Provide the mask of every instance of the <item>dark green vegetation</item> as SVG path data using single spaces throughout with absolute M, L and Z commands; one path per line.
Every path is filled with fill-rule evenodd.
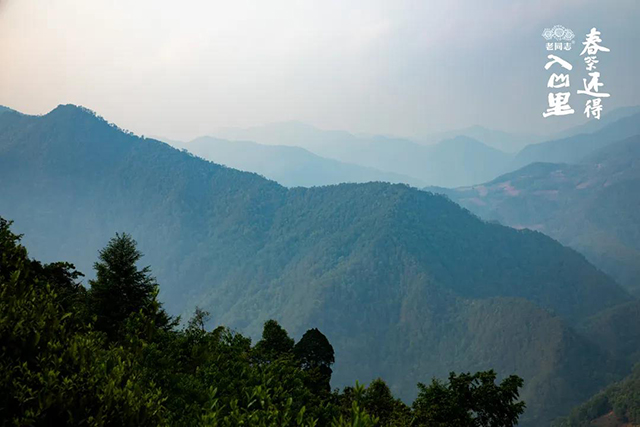
M 629 427 L 633 425 L 640 425 L 640 364 L 636 364 L 634 371 L 623 380 L 606 388 L 581 405 L 573 409 L 568 417 L 559 419 L 554 423 L 554 427 L 585 427 L 593 425 L 603 427 Z M 629 365 L 640 360 L 640 302 L 634 301 L 604 311 L 590 318 L 583 326 L 584 333 L 593 341 L 598 343 L 611 354 L 620 355 L 621 362 Z
M 29 258 L 17 235 L 10 231 L 8 222 L 0 218 L 0 425 L 177 426 L 320 426 L 345 427 L 457 425 L 463 427 L 507 427 L 515 425 L 525 406 L 519 399 L 520 377 L 510 376 L 497 385 L 493 371 L 457 375 L 452 373 L 447 384 L 434 380 L 430 387 L 419 384 L 420 392 L 412 408 L 395 399 L 384 382 L 378 379 L 367 388 L 360 386 L 332 392 L 329 385 L 335 350 L 318 328 L 307 331 L 297 344 L 273 319 L 265 323 L 261 340 L 252 348 L 250 340 L 223 327 L 208 332 L 205 327 L 206 312 L 198 309 L 186 328 L 176 329 L 178 320 L 169 318 L 157 300 L 157 285 L 148 267 L 140 269 L 136 265 L 142 255 L 129 235 L 116 235 L 100 253 L 100 260 L 95 264 L 96 278 L 88 290 L 78 283 L 79 273 L 68 263 L 43 264 Z
M 629 427 L 635 425 L 640 425 L 640 365 L 630 375 L 623 380 L 608 387 L 585 403 L 574 409 L 568 417 L 561 419 L 554 423 L 554 427 L 585 427 L 594 426 L 619 427 Z
M 519 228 L 529 228 L 539 230 L 580 251 L 594 264 L 613 277 L 635 294 L 640 293 L 640 186 L 640 136 L 636 135 L 618 142 L 611 142 L 611 136 L 640 133 L 638 115 L 621 120 L 592 135 L 569 138 L 560 142 L 558 146 L 548 143 L 548 154 L 578 163 L 535 163 L 482 185 L 452 190 L 437 189 L 484 218 Z M 626 367 L 640 361 L 640 303 L 633 301 L 596 313 L 580 324 L 580 332 L 607 353 L 614 356 Z M 606 426 L 613 427 L 640 423 L 640 383 L 637 368 L 632 375 L 601 392 L 574 410 L 568 418 L 558 421 L 557 426 Z M 597 146 L 602 147 L 581 158 L 579 154 L 593 149 Z M 574 146 L 582 141 L 587 144 L 576 150 Z
M 522 425 L 542 426 L 630 371 L 630 361 L 592 341 L 584 326 L 595 315 L 635 301 L 631 296 L 581 255 L 538 232 L 512 229 L 480 220 L 446 198 L 404 186 L 376 183 L 290 190 L 256 175 L 229 169 L 183 153 L 157 141 L 135 137 L 74 106 L 61 106 L 42 118 L 8 113 L 0 114 L 0 208 L 3 215 L 13 220 L 38 258 L 48 261 L 67 259 L 88 273 L 100 248 L 118 231 L 127 230 L 135 237 L 163 287 L 159 296 L 169 314 L 188 314 L 198 305 L 213 314 L 208 324 L 225 324 L 257 339 L 266 321 L 274 318 L 298 339 L 309 328 L 321 329 L 336 351 L 331 383 L 335 387 L 383 377 L 394 394 L 410 402 L 416 397 L 415 382 L 425 378 L 444 378 L 451 372 L 499 371 L 517 374 L 525 380 L 522 396 L 528 405 Z
M 619 142 L 613 143 L 589 155 L 578 164 L 535 163 L 482 185 L 454 190 L 442 190 L 454 200 L 487 220 L 496 220 L 504 224 L 520 228 L 525 227 L 538 230 L 581 252 L 593 263 L 626 287 L 636 293 L 640 292 L 640 190 L 640 136 L 635 136 Z

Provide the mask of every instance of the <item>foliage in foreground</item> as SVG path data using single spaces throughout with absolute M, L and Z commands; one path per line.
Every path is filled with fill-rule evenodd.
M 198 309 L 186 327 L 178 328 L 178 319 L 170 319 L 157 300 L 158 286 L 148 268 L 138 269 L 137 263 L 142 255 L 131 236 L 117 234 L 100 253 L 95 267 L 97 275 L 88 291 L 79 282 L 80 274 L 68 263 L 43 264 L 29 258 L 17 235 L 10 232 L 10 223 L 0 217 L 0 424 L 5 425 L 171 426 L 320 426 L 343 427 L 398 426 L 514 426 L 524 410 L 524 404 L 518 401 L 522 379 L 512 375 L 496 385 L 493 371 L 458 375 L 452 373 L 447 383 L 434 380 L 430 386 L 419 384 L 420 394 L 411 408 L 394 397 L 388 386 L 379 378 L 366 387 L 359 385 L 339 391 L 330 390 L 331 368 L 335 360 L 333 347 L 319 330 L 311 329 L 296 343 L 278 323 L 272 320 L 265 323 L 262 339 L 252 347 L 250 339 L 221 326 L 209 332 L 206 328 L 208 313 Z

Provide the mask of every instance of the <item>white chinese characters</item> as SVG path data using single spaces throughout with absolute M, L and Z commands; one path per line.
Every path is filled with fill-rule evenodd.
M 610 49 L 599 45 L 603 41 L 600 37 L 601 34 L 595 27 L 591 29 L 590 33 L 586 35 L 586 39 L 583 43 L 584 47 L 580 55 L 586 55 L 584 59 L 586 70 L 589 71 L 589 79 L 583 78 L 584 90 L 577 90 L 577 93 L 592 97 L 586 101 L 584 113 L 588 118 L 592 117 L 599 120 L 603 108 L 601 98 L 611 97 L 609 93 L 599 91 L 605 85 L 600 81 L 601 73 L 596 71 L 598 62 L 597 55 L 600 52 L 610 52 Z
M 543 117 L 546 118 L 550 116 L 562 116 L 575 113 L 569 104 L 570 92 L 550 92 L 548 95 L 548 102 L 549 108 L 543 113 Z M 547 84 L 547 88 L 568 88 L 570 85 L 569 74 L 559 74 L 553 73 L 550 77 Z M 548 55 L 549 62 L 545 65 L 545 69 L 548 70 L 556 64 L 569 71 L 571 71 L 573 67 L 570 63 L 555 55 Z
M 588 77 L 583 79 L 583 89 L 577 90 L 576 94 L 590 97 L 585 104 L 584 114 L 589 118 L 600 119 L 603 107 L 601 98 L 607 98 L 611 95 L 604 91 L 604 84 L 601 78 L 601 73 L 597 69 L 599 63 L 598 54 L 610 52 L 609 48 L 602 46 L 601 33 L 594 26 L 586 36 L 580 56 L 584 56 L 584 62 Z M 569 73 L 573 68 L 570 62 L 565 59 L 571 52 L 565 52 L 562 57 L 550 53 L 544 69 L 554 71 L 547 80 L 547 88 L 552 89 L 548 95 L 548 109 L 542 113 L 543 117 L 571 115 L 574 111 L 570 104 L 571 93 L 570 88 L 570 77 Z M 546 49 L 553 51 L 571 51 L 570 41 L 574 38 L 574 33 L 570 30 L 557 24 L 552 28 L 546 28 L 542 35 L 547 40 Z

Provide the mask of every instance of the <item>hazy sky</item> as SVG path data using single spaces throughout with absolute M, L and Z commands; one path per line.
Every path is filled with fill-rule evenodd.
M 586 74 L 579 55 L 585 35 L 593 25 L 602 31 L 603 44 L 612 52 L 599 55 L 601 78 L 612 97 L 604 100 L 605 109 L 640 104 L 640 0 L 506 0 L 384 1 L 174 0 L 0 0 L 0 104 L 33 114 L 44 113 L 61 103 L 81 104 L 135 133 L 185 139 L 212 132 L 216 127 L 257 125 L 275 121 L 300 120 L 325 128 L 358 132 L 412 135 L 478 124 L 503 130 L 544 133 L 583 121 L 584 96 L 574 95 Z M 576 32 L 576 46 L 564 57 L 575 65 L 571 75 L 574 116 L 542 119 L 548 94 L 545 41 L 541 35 L 543 29 L 560 23 Z

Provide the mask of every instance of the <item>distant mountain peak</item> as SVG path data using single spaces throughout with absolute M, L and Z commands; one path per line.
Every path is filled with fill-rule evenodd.
M 489 146 L 475 138 L 465 135 L 458 135 L 451 138 L 446 139 L 440 142 L 440 144 L 451 143 L 466 144 L 470 144 L 481 145 L 487 147 Z
M 451 138 L 446 139 L 432 146 L 432 149 L 436 151 L 451 150 L 472 150 L 475 152 L 493 153 L 498 156 L 504 156 L 505 158 L 510 155 L 477 139 L 466 135 L 458 135 Z
M 56 114 L 73 113 L 90 115 L 96 117 L 101 117 L 97 113 L 90 109 L 79 105 L 71 104 L 60 104 L 45 115 Z

